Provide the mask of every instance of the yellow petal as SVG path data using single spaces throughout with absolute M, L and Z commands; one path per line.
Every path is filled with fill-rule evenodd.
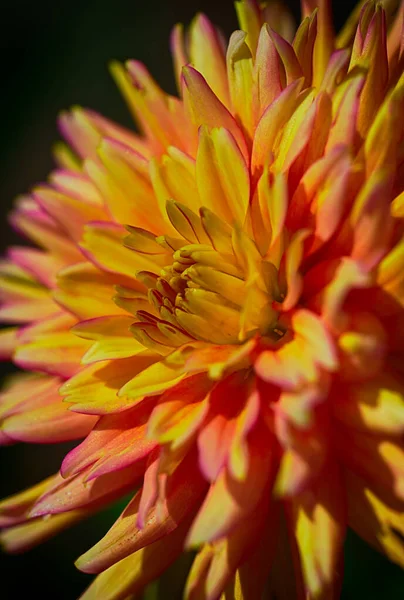
M 270 162 L 275 140 L 279 133 L 291 117 L 298 104 L 298 96 L 302 86 L 303 80 L 297 80 L 290 84 L 268 107 L 263 114 L 257 126 L 254 137 L 252 153 L 252 162 L 253 168 L 258 169 L 264 166 Z
M 249 155 L 244 137 L 240 129 L 235 120 L 225 107 L 214 94 L 204 78 L 200 73 L 191 67 L 184 67 L 183 74 L 185 84 L 184 95 L 184 102 L 187 107 L 193 122 L 198 128 L 202 125 L 210 128 L 224 127 L 232 134 L 238 145 L 245 159 L 248 160 Z
M 196 165 L 196 180 L 202 205 L 210 209 L 223 220 L 230 224 L 236 221 L 243 225 L 246 216 L 249 199 L 250 183 L 247 167 L 244 159 L 230 131 L 221 127 L 210 132 L 205 128 L 201 128 Z
M 257 3 L 253 0 L 236 0 L 235 7 L 240 27 L 243 31 L 247 32 L 247 36 L 246 41 L 253 55 L 255 55 L 259 37 L 261 25 L 261 18 L 260 9 Z
M 97 161 L 86 161 L 85 166 L 86 172 L 103 197 L 110 213 L 117 222 L 135 224 L 153 230 L 156 234 L 164 232 L 164 221 L 157 208 L 156 200 L 148 177 L 128 163 L 125 159 L 130 150 L 119 149 L 107 140 L 102 142 L 98 150 L 102 165 Z M 153 218 L 150 217 L 153 212 Z
M 280 66 L 280 58 L 270 35 L 268 25 L 263 25 L 259 36 L 256 57 L 254 62 L 253 75 L 252 100 L 254 115 L 254 121 L 257 123 L 266 109 L 282 91 L 282 72 Z
M 404 546 L 403 542 L 404 528 L 404 510 L 390 507 L 360 477 L 350 471 L 346 471 L 345 480 L 347 488 L 348 510 L 348 517 L 349 525 L 368 543 L 386 555 L 391 560 L 404 568 Z
M 347 388 L 337 389 L 333 406 L 335 418 L 347 425 L 365 431 L 371 431 L 388 435 L 402 435 L 404 428 L 404 386 L 398 378 L 391 374 L 384 373 L 369 381 L 351 385 Z
M 251 53 L 245 41 L 247 34 L 242 31 L 237 31 L 232 34 L 229 43 L 227 53 L 227 73 L 233 110 L 247 135 L 251 138 L 253 129 L 252 94 L 251 95 L 253 71 L 253 62 Z
M 89 342 L 85 340 L 81 340 L 69 332 L 64 332 L 60 333 L 51 333 L 38 337 L 35 342 L 23 345 L 18 348 L 15 354 L 15 362 L 26 369 L 44 371 L 42 372 L 68 377 L 76 373 L 79 368 L 82 356 L 89 347 Z
M 114 286 L 117 282 L 117 277 L 97 269 L 90 263 L 84 263 L 80 262 L 59 271 L 57 279 L 58 287 L 53 293 L 53 297 L 57 303 L 64 307 L 70 312 L 76 315 L 80 319 L 86 319 L 106 316 L 104 315 L 124 314 L 124 311 L 117 306 L 113 301 L 114 291 Z M 139 289 L 139 284 L 132 280 L 135 288 Z M 128 279 L 124 278 L 123 282 L 127 283 Z
M 134 373 L 140 372 L 158 359 L 158 355 L 152 356 L 146 352 L 132 358 L 122 359 L 93 364 L 85 368 L 67 381 L 60 389 L 60 394 L 65 397 L 68 402 L 74 404 L 70 409 L 87 414 L 107 414 L 126 410 L 127 404 L 117 394 L 120 388 L 133 377 Z
M 206 16 L 202 14 L 198 14 L 194 19 L 191 24 L 189 32 L 189 50 L 190 62 L 205 78 L 212 90 L 218 98 L 225 106 L 229 106 L 229 93 L 226 74 L 226 66 L 224 52 L 219 33 Z
M 47 213 L 57 221 L 76 242 L 80 241 L 85 223 L 89 221 L 98 220 L 102 220 L 108 218 L 106 211 L 102 206 L 58 192 L 51 188 L 39 187 L 34 189 L 34 196 Z
M 161 361 L 146 368 L 124 385 L 119 391 L 119 397 L 123 405 L 132 404 L 135 400 L 145 396 L 158 394 L 172 387 L 183 379 L 186 376 L 178 366 L 167 364 L 169 363 Z
M 332 592 L 346 528 L 344 512 L 344 499 L 342 487 L 337 467 L 333 465 L 329 465 L 312 489 L 291 501 L 291 508 L 290 523 L 296 539 L 307 597 L 318 599 L 328 597 Z
M 177 557 L 181 553 L 186 532 L 186 522 L 178 527 L 175 531 L 162 539 L 130 555 L 113 565 L 98 576 L 80 598 L 80 600 L 116 600 L 117 597 L 122 598 L 143 591 L 146 585 L 157 578 Z
M 386 292 L 388 294 L 402 306 L 404 305 L 404 271 L 403 267 L 404 261 L 404 239 L 395 244 L 396 245 L 382 261 L 378 269 L 377 282 Z
M 20 553 L 31 549 L 43 542 L 49 539 L 61 531 L 73 525 L 89 515 L 89 510 L 82 509 L 67 512 L 63 514 L 53 515 L 49 518 L 41 518 L 33 519 L 25 523 L 3 530 L 0 536 L 0 542 L 6 551 L 10 553 Z
M 86 225 L 81 247 L 96 266 L 103 268 L 108 272 L 117 273 L 128 277 L 133 278 L 133 287 L 139 287 L 139 284 L 135 282 L 136 271 L 144 269 L 153 269 L 153 262 L 144 255 L 143 256 L 124 247 L 122 241 L 126 232 L 123 228 L 112 223 L 106 222 L 91 224 Z M 155 264 L 154 269 L 159 273 L 159 267 Z

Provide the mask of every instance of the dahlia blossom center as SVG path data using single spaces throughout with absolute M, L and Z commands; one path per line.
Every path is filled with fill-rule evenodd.
M 283 328 L 278 325 L 278 310 L 273 306 L 284 298 L 278 284 L 278 270 L 272 262 L 262 257 L 254 241 L 243 232 L 240 226 L 231 227 L 206 207 L 202 207 L 198 215 L 178 202 L 168 201 L 166 209 L 169 220 L 181 237 L 155 236 L 150 232 L 129 226 L 130 235 L 125 239 L 125 245 L 141 254 L 154 255 L 155 263 L 163 266 L 158 274 L 148 271 L 138 271 L 137 278 L 149 288 L 148 298 L 153 312 L 140 310 L 136 314 L 140 321 L 132 326 L 132 331 L 137 339 L 145 342 L 145 327 L 153 331 L 153 340 L 165 344 L 167 334 L 171 334 L 183 343 L 192 339 L 221 344 L 238 344 L 258 333 L 276 340 L 284 334 Z

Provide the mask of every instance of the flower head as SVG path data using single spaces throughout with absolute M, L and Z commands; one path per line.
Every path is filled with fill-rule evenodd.
M 198 550 L 186 583 L 185 598 L 215 600 L 227 593 L 249 600 L 291 585 L 288 597 L 329 598 L 338 592 L 341 549 L 348 525 L 399 565 L 404 566 L 404 399 L 403 343 L 404 309 L 404 85 L 403 2 L 389 3 L 388 11 L 371 0 L 358 9 L 338 36 L 334 35 L 328 0 L 302 1 L 303 20 L 295 33 L 279 5 L 260 6 L 255 0 L 238 0 L 236 6 L 241 30 L 233 33 L 226 48 L 221 35 L 203 14 L 196 17 L 187 33 L 177 25 L 171 39 L 179 97 L 167 96 L 138 61 L 112 65 L 112 72 L 142 133 L 129 132 L 95 113 L 78 107 L 60 117 L 61 132 L 70 147 L 60 144 L 55 155 L 59 168 L 29 196 L 18 201 L 11 223 L 40 248 L 12 248 L 2 266 L 2 320 L 19 325 L 2 331 L 1 352 L 24 370 L 7 382 L 1 400 L 1 441 L 54 442 L 85 438 L 63 461 L 60 473 L 0 504 L 3 543 L 11 552 L 27 548 L 129 492 L 138 489 L 116 524 L 76 564 L 86 573 L 100 573 L 82 597 L 115 600 L 133 595 L 158 576 L 187 548 Z

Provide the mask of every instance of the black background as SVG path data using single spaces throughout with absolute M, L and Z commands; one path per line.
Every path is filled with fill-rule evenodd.
M 52 166 L 50 148 L 58 138 L 56 120 L 59 110 L 75 104 L 90 107 L 127 126 L 132 124 L 121 99 L 105 67 L 110 59 L 137 58 L 145 63 L 164 89 L 173 92 L 174 86 L 168 42 L 171 27 L 178 21 L 188 23 L 197 11 L 203 11 L 228 34 L 237 27 L 231 0 L 98 0 L 70 1 L 26 0 L 10 2 L 1 8 L 0 37 L 1 52 L 0 89 L 1 141 L 0 146 L 1 254 L 9 243 L 16 243 L 16 237 L 6 223 L 6 216 L 15 196 L 28 190 L 34 184 L 45 179 Z M 16 557 L 0 555 L 0 597 L 4 600 L 41 597 L 45 600 L 74 600 L 89 582 L 89 577 L 76 571 L 73 565 L 74 559 L 99 539 L 117 516 L 120 508 L 116 508 L 97 516 L 24 555 Z M 350 534 L 346 548 L 346 562 L 343 600 L 363 597 L 392 599 L 404 596 L 404 579 L 399 569 L 371 550 L 354 536 Z M 18 491 L 57 470 L 63 456 L 70 446 L 65 444 L 57 446 L 16 446 L 3 449 L 0 454 L 1 477 L 0 484 L 2 496 Z M 335 20 L 338 28 L 354 4 L 350 1 L 343 3 L 338 1 L 334 3 Z M 298 5 L 296 1 L 288 3 L 297 16 Z M 171 593 L 162 594 L 162 599 L 175 600 Z M 2 364 L 3 374 L 10 367 Z

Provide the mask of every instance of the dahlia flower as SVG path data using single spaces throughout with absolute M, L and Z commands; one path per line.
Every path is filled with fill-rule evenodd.
M 185 599 L 336 598 L 341 581 L 341 551 L 347 527 L 404 568 L 404 337 L 404 73 L 403 2 L 361 3 L 338 36 L 334 34 L 329 1 L 302 0 L 302 21 L 295 32 L 285 9 L 251 0 L 237 0 L 236 7 L 240 27 L 227 42 L 204 15 L 198 15 L 187 31 L 177 25 L 170 38 L 179 96 L 166 95 L 139 61 L 110 67 L 141 132 L 128 131 L 92 111 L 76 108 L 59 116 L 63 142 L 56 149 L 57 168 L 45 183 L 18 200 L 10 222 L 37 246 L 12 247 L 1 265 L 1 320 L 12 325 L 1 331 L 1 354 L 23 370 L 6 381 L 1 402 L 1 443 L 81 441 L 65 458 L 58 473 L 0 503 L 3 546 L 12 553 L 27 549 L 129 493 L 135 494 L 119 518 L 99 542 L 76 561 L 78 569 L 97 576 L 81 598 L 112 600 L 133 598 L 189 548 L 197 551 L 184 589 Z

